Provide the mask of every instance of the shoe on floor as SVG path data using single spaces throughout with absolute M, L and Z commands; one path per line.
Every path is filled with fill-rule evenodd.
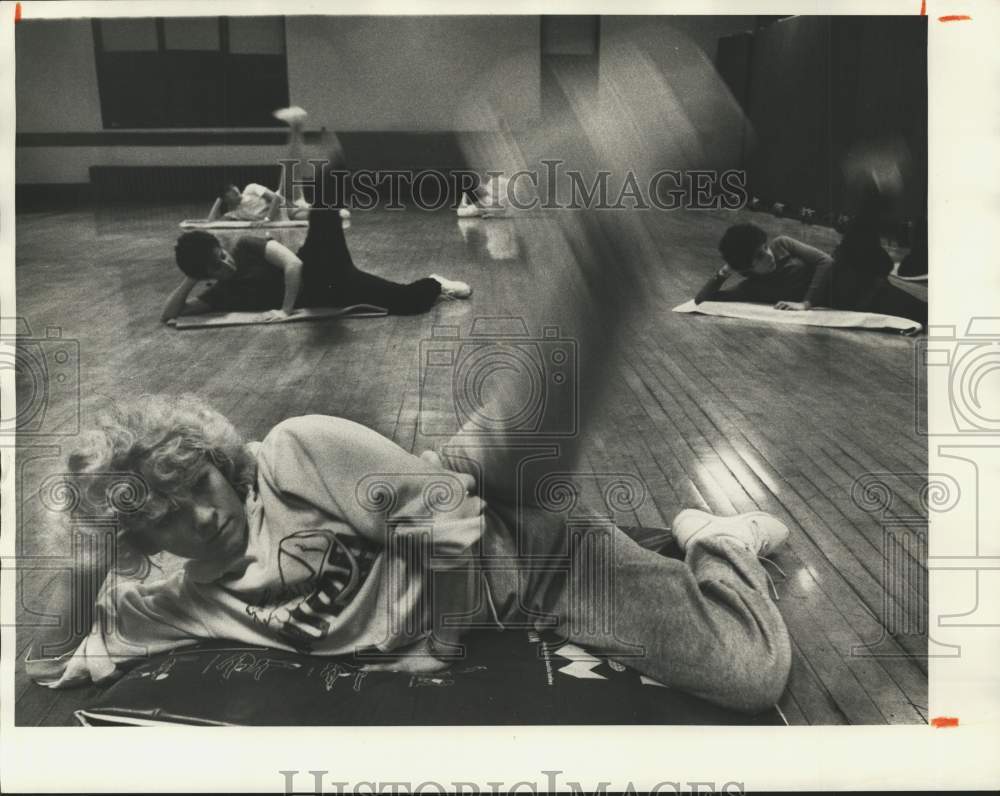
M 466 283 L 460 281 L 447 279 L 435 274 L 431 274 L 430 278 L 434 279 L 441 284 L 441 295 L 450 299 L 465 299 L 470 297 L 472 293 L 471 287 Z
M 484 213 L 477 205 L 469 203 L 471 204 L 460 205 L 456 210 L 457 216 L 461 218 L 478 217 Z
M 459 205 L 456 211 L 457 217 L 478 217 L 482 212 L 478 204 L 470 201 L 467 195 L 463 194 Z
M 894 271 L 894 275 L 899 278 L 910 281 L 928 281 L 928 265 L 926 255 L 921 256 L 912 254 L 908 254 L 899 264 Z
M 502 177 L 491 177 L 486 186 L 485 196 L 478 203 L 484 212 L 484 217 L 503 215 L 507 211 L 509 179 Z
M 341 208 L 339 211 L 339 215 L 341 219 L 351 219 L 351 214 L 349 210 L 345 208 Z
M 290 125 L 303 122 L 308 117 L 308 113 L 302 108 L 298 106 L 289 106 L 289 107 L 278 109 L 272 113 L 273 117 Z
M 755 511 L 728 517 L 720 517 L 696 509 L 684 509 L 676 517 L 671 528 L 680 547 L 685 551 L 693 541 L 716 537 L 727 537 L 735 539 L 743 544 L 756 555 L 764 556 L 779 548 L 787 539 L 789 531 L 785 525 L 774 517 L 762 511 Z

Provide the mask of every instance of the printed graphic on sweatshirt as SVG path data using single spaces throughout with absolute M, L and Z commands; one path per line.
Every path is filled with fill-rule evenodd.
M 308 650 L 320 637 L 300 628 L 303 624 L 322 632 L 342 613 L 365 583 L 380 551 L 378 547 L 355 536 L 324 529 L 299 531 L 283 538 L 279 544 L 277 561 L 281 584 L 277 592 L 264 593 L 255 605 L 248 605 L 247 613 L 254 621 L 265 625 L 298 648 Z

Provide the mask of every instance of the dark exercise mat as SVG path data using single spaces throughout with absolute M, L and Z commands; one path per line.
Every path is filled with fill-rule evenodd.
M 326 658 L 222 642 L 198 645 L 157 656 L 129 671 L 75 716 L 84 725 L 163 724 L 281 726 L 341 726 L 630 724 L 781 725 L 785 723 L 776 708 L 752 716 L 730 711 L 659 684 L 618 663 L 593 655 L 546 632 L 512 630 L 473 632 L 463 639 L 464 654 L 445 670 L 430 675 L 364 671 L 356 658 Z M 677 558 L 681 555 L 668 531 L 648 528 L 622 528 L 639 544 Z
M 218 644 L 202 645 L 158 656 L 128 672 L 88 707 L 75 714 L 81 723 L 91 725 L 151 724 L 302 725 L 342 726 L 624 724 L 783 725 L 776 709 L 752 716 L 732 712 L 658 684 L 623 666 L 589 654 L 550 635 L 521 631 L 480 631 L 467 636 L 465 657 L 442 672 L 416 675 L 386 672 L 364 672 L 355 659 L 327 659 L 274 650 Z

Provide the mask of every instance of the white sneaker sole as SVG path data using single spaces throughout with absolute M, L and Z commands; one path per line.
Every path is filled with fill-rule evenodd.
M 763 511 L 754 511 L 727 517 L 720 517 L 697 509 L 685 509 L 678 513 L 672 525 L 679 545 L 685 550 L 696 540 L 720 536 L 728 536 L 744 542 L 752 549 L 753 534 L 747 534 L 746 523 L 755 519 L 772 531 L 762 536 L 760 549 L 753 551 L 759 555 L 765 555 L 779 549 L 787 540 L 790 531 L 780 520 Z M 696 529 L 686 534 L 683 540 L 676 532 L 677 527 L 688 522 L 699 524 Z

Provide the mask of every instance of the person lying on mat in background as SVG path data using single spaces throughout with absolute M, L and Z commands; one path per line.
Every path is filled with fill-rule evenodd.
M 765 231 L 755 224 L 735 224 L 726 230 L 719 244 L 719 250 L 726 264 L 696 293 L 695 302 L 712 301 L 733 301 L 765 303 L 783 305 L 801 301 L 803 309 L 820 304 L 833 262 L 833 257 L 816 248 L 786 236 L 778 236 L 769 242 Z M 734 287 L 722 291 L 722 287 L 733 274 L 744 279 Z
M 208 216 L 209 221 L 223 220 L 242 221 L 271 221 L 284 220 L 282 213 L 284 201 L 281 195 L 257 183 L 250 183 L 241 191 L 235 184 L 226 184 L 216 199 Z
M 166 322 L 180 315 L 202 314 L 215 311 L 267 311 L 266 321 L 287 319 L 296 308 L 342 306 L 365 304 L 383 308 L 393 314 L 418 314 L 426 311 L 440 298 L 459 299 L 471 296 L 471 289 L 467 284 L 434 274 L 407 284 L 396 283 L 362 271 L 355 265 L 348 249 L 338 208 L 323 206 L 323 198 L 336 196 L 334 182 L 343 160 L 339 147 L 335 146 L 327 163 L 316 179 L 315 202 L 309 213 L 307 237 L 296 253 L 273 239 L 251 235 L 239 238 L 230 254 L 215 236 L 204 230 L 189 231 L 179 236 L 175 249 L 176 264 L 186 277 L 169 296 L 160 319 Z M 189 295 L 200 280 L 217 279 L 214 285 L 194 298 Z
M 735 225 L 726 230 L 719 245 L 725 264 L 697 293 L 694 301 L 734 301 L 768 303 L 779 309 L 805 311 L 821 306 L 907 318 L 926 326 L 928 314 L 927 304 L 890 283 L 887 278 L 893 267 L 893 261 L 861 218 L 851 223 L 832 257 L 818 249 L 786 236 L 778 236 L 768 242 L 766 231 L 752 224 Z M 744 279 L 734 287 L 723 289 L 725 282 L 735 274 Z
M 225 185 L 213 205 L 208 217 L 209 221 L 222 220 L 251 221 L 305 220 L 308 216 L 309 204 L 304 195 L 301 185 L 296 185 L 291 171 L 283 162 L 280 188 L 276 192 L 256 183 L 250 183 L 241 190 L 234 184 Z M 274 117 L 287 123 L 290 127 L 288 152 L 286 160 L 299 163 L 302 159 L 305 119 L 309 116 L 305 110 L 296 105 L 274 111 Z M 342 218 L 350 218 L 350 212 L 344 208 L 340 213 Z
M 882 246 L 878 224 L 886 202 L 878 183 L 874 181 L 865 187 L 858 213 L 850 222 L 832 256 L 788 236 L 778 236 L 768 242 L 767 232 L 753 224 L 739 224 L 728 227 L 718 245 L 725 264 L 696 294 L 695 303 L 706 301 L 734 301 L 769 303 L 782 310 L 807 311 L 817 306 L 902 317 L 927 325 L 928 304 L 889 283 L 888 278 L 894 262 Z M 734 274 L 744 278 L 734 287 L 723 290 L 723 285 Z

